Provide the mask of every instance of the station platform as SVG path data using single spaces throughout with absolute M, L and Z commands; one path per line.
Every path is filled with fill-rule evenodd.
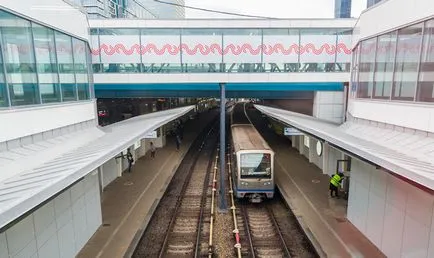
M 167 137 L 166 142 L 166 146 L 157 149 L 155 158 L 150 158 L 150 151 L 144 156 L 136 161 L 131 173 L 124 172 L 122 177 L 118 178 L 105 188 L 101 195 L 102 217 L 102 224 L 96 232 L 77 256 L 82 258 L 105 257 L 125 257 L 128 253 L 132 255 L 131 244 L 140 240 L 141 233 L 145 230 L 153 213 L 178 167 L 194 140 L 206 125 L 211 121 L 214 116 L 206 115 L 202 115 L 194 120 L 189 120 L 185 123 L 183 140 L 180 149 L 176 150 L 174 137 Z
M 323 172 L 313 164 L 309 163 L 308 159 L 299 153 L 298 150 L 291 147 L 291 143 L 288 138 L 276 134 L 267 128 L 262 117 L 258 111 L 250 111 L 249 115 L 253 122 L 269 144 L 276 153 L 275 172 L 275 179 L 281 193 L 311 240 L 322 257 L 387 257 L 346 219 L 347 200 L 329 197 L 329 176 L 321 173 Z

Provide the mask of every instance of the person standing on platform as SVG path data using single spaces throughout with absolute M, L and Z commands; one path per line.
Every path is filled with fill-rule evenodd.
M 151 157 L 151 158 L 155 158 L 155 155 L 156 149 L 153 143 L 154 142 L 150 142 Z
M 129 166 L 128 167 L 128 172 L 131 173 L 132 167 L 134 160 L 131 152 L 130 151 L 129 147 L 127 150 L 127 155 L 126 155 L 128 162 Z
M 332 198 L 334 197 L 333 192 L 335 195 L 335 197 L 339 198 L 338 193 L 338 188 L 341 184 L 344 177 L 344 174 L 340 172 L 332 176 L 331 180 L 330 178 L 330 183 L 329 187 L 331 199 Z
M 179 135 L 177 133 L 175 137 L 176 143 L 176 147 L 178 151 L 180 148 L 181 140 Z

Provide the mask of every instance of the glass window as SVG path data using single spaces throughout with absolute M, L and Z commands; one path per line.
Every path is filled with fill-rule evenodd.
M 61 87 L 63 99 L 63 101 L 73 101 L 77 100 L 77 93 L 76 84 L 68 83 L 61 83 Z
M 417 101 L 430 102 L 434 102 L 434 18 L 433 20 L 427 21 L 425 25 L 423 45 L 422 56 L 420 67 L 420 71 L 418 84 Z
M 180 29 L 142 29 L 140 39 L 141 47 L 141 58 L 142 62 L 140 71 L 146 73 L 178 73 L 183 72 L 183 68 L 187 71 L 189 67 L 181 65 L 181 46 L 180 48 L 181 38 Z
M 351 60 L 352 50 L 351 52 L 352 44 L 352 30 L 345 30 L 341 29 L 337 31 L 336 57 L 336 63 L 333 71 L 340 72 L 350 72 Z
M 359 81 L 357 91 L 357 96 L 360 98 L 370 98 L 372 95 L 373 86 L 374 82 L 374 73 L 375 59 L 377 38 L 372 38 L 361 42 L 360 58 L 359 71 Z
M 36 61 L 37 65 L 37 69 L 38 73 L 57 73 L 57 65 L 55 49 L 54 31 L 53 30 L 33 23 L 32 25 L 35 48 Z
M 358 85 L 359 67 L 360 45 L 361 44 L 357 45 L 353 52 L 352 64 L 351 79 L 351 96 L 352 98 L 356 97 L 356 93 Z
M 267 153 L 251 153 L 247 154 L 241 154 L 240 171 L 241 169 L 241 178 L 271 178 L 271 155 Z
M 42 103 L 47 103 L 60 102 L 61 100 L 61 96 L 60 92 L 59 85 L 58 83 L 40 83 L 39 86 L 39 90 L 41 95 L 42 101 Z
M 29 105 L 38 104 L 37 99 L 39 99 L 38 94 L 38 88 L 36 83 L 10 83 L 9 86 L 9 92 L 11 100 L 11 106 Z
M 89 84 L 87 83 L 77 83 L 78 99 L 81 100 L 86 100 L 90 98 L 89 91 Z
M 336 67 L 336 53 L 337 29 L 304 29 L 300 31 L 300 44 L 299 48 L 300 56 L 300 65 L 299 72 L 331 72 L 335 71 Z
M 396 58 L 394 80 L 392 94 L 392 99 L 405 100 L 414 100 L 418 75 L 418 65 L 420 60 L 421 42 L 423 23 L 421 23 L 398 30 L 398 34 Z
M 56 46 L 57 55 L 59 66 L 59 73 L 74 73 L 73 56 L 73 50 L 72 46 L 71 37 L 67 35 L 63 34 L 59 32 L 55 32 Z
M 375 80 L 374 87 L 373 98 L 388 99 L 390 98 L 391 91 L 392 87 L 393 75 L 393 70 L 394 66 L 397 36 L 397 32 L 393 32 L 378 37 L 376 57 Z
M 5 80 L 5 76 L 4 76 L 2 52 L 3 50 L 0 44 L 0 107 L 4 107 L 9 106 L 8 102 L 7 91 Z M 1 29 L 0 31 L 0 43 L 1 41 Z
M 38 73 L 39 83 L 39 89 L 41 97 L 41 102 L 44 103 L 61 102 L 61 96 L 59 87 L 58 72 L 57 74 L 58 68 L 57 63 L 55 42 L 54 35 L 54 30 L 32 23 L 32 27 L 35 47 L 36 65 Z
M 101 62 L 101 66 L 93 66 L 94 72 L 115 73 L 136 73 L 140 72 L 141 66 L 141 57 L 144 53 L 143 41 L 140 47 L 140 29 L 99 29 L 100 36 L 99 37 L 99 46 L 98 51 L 100 54 Z
M 56 46 L 57 57 L 59 66 L 59 79 L 61 87 L 62 97 L 62 101 L 72 101 L 77 100 L 76 84 L 74 71 L 73 50 L 72 43 L 72 39 L 70 36 L 63 34 L 59 32 L 55 32 Z
M 77 86 L 78 95 L 78 99 L 81 100 L 89 99 L 89 81 L 88 77 L 87 54 L 87 47 L 84 41 L 79 40 L 74 38 L 73 40 L 74 60 L 75 69 Z
M 0 10 L 0 27 L 2 27 L 2 36 L 4 45 L 3 50 L 5 58 L 4 63 L 6 67 L 7 77 L 9 84 L 9 90 L 11 101 L 11 105 L 23 105 L 36 104 L 40 103 L 36 77 L 35 56 L 32 39 L 30 22 Z

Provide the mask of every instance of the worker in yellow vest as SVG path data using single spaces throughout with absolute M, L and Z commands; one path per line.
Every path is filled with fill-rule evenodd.
M 338 193 L 338 188 L 341 184 L 344 177 L 344 174 L 340 172 L 335 174 L 331 177 L 330 182 L 329 188 L 330 190 L 330 194 L 332 198 L 334 197 L 333 192 L 335 195 L 335 197 L 339 198 Z

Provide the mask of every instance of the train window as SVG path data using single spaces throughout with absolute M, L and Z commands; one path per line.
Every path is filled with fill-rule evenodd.
M 241 178 L 271 178 L 271 155 L 267 153 L 251 153 L 247 154 L 241 154 L 241 160 L 240 164 Z

